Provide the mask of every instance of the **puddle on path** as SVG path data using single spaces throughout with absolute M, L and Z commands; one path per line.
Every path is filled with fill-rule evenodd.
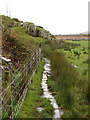
M 50 67 L 50 61 L 48 59 L 44 58 L 45 60 L 44 71 L 42 77 L 42 83 L 41 83 L 43 91 L 44 91 L 43 94 L 43 96 L 42 97 L 50 100 L 51 102 L 52 107 L 53 105 L 54 110 L 54 114 L 53 118 L 61 118 L 62 114 L 63 116 L 63 111 L 59 110 L 58 104 L 57 103 L 54 97 L 53 97 L 51 92 L 49 92 L 47 82 L 46 84 L 47 78 L 48 75 L 49 77 L 51 72 L 49 71 L 51 70 Z
M 38 107 L 37 110 L 38 112 L 42 112 L 43 108 L 42 107 Z

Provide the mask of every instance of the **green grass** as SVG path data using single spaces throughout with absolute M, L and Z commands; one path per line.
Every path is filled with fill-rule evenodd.
M 88 70 L 88 64 L 86 60 L 87 60 L 88 56 L 88 41 L 74 41 L 74 43 L 69 41 L 70 42 L 65 41 L 61 41 L 61 44 L 59 45 L 51 41 L 46 41 L 42 46 L 42 51 L 44 56 L 49 58 L 50 60 L 51 58 L 51 71 L 52 69 L 51 77 L 49 77 L 47 82 L 48 84 L 49 90 L 52 91 L 53 94 L 58 104 L 64 112 L 63 118 L 88 118 L 88 99 L 89 95 L 88 88 L 88 73 L 87 68 Z M 78 66 L 78 68 L 74 68 L 72 64 L 74 64 Z M 83 72 L 87 71 L 86 72 L 86 73 Z M 81 53 L 80 55 L 78 54 Z M 78 58 L 79 55 L 79 60 Z M 86 62 L 84 63 L 85 60 Z
M 52 71 L 51 76 L 52 84 L 54 81 L 55 85 L 51 88 L 54 89 L 51 91 L 56 91 L 55 97 L 60 107 L 61 105 L 61 109 L 63 109 L 64 113 L 63 118 L 84 118 L 88 116 L 88 101 L 87 96 L 88 92 L 86 78 L 85 80 L 79 77 L 79 73 L 76 70 L 66 59 L 63 54 L 59 52 L 59 53 L 56 52 L 52 54 L 51 61 L 51 69 Z M 49 80 L 49 82 L 48 81 L 50 87 L 51 84 Z
M 82 76 L 87 79 L 88 79 L 88 62 L 89 64 L 88 55 L 88 45 L 90 41 L 85 41 L 81 40 L 83 41 L 66 41 L 64 42 L 73 43 L 78 45 L 80 45 L 73 48 L 71 47 L 73 46 L 69 46 L 69 49 L 64 49 L 64 48 L 60 50 L 59 48 L 58 51 L 61 51 L 65 53 L 66 59 L 72 64 L 76 64 L 74 65 L 78 66 L 77 70 L 80 75 L 81 76 Z
M 88 45 L 90 41 L 63 41 L 65 42 L 63 46 L 62 45 L 61 49 L 56 50 L 60 53 L 63 52 L 65 56 L 66 61 L 63 60 L 63 56 L 61 60 L 57 57 L 53 57 L 56 55 L 53 56 L 51 60 L 53 61 L 53 68 L 51 69 L 56 69 L 53 71 L 57 72 L 56 71 L 59 73 L 52 75 L 55 76 L 56 74 L 56 78 L 51 77 L 58 82 L 55 83 L 60 85 L 55 89 L 61 89 L 59 94 L 55 95 L 56 99 L 61 106 L 64 110 L 65 112 L 63 116 L 65 118 L 71 117 L 76 118 L 81 118 L 88 117 L 88 99 L 89 95 L 88 86 L 88 66 L 89 62 L 88 55 Z M 71 68 L 73 67 L 72 65 L 70 69 L 69 71 L 69 66 L 67 69 L 66 64 L 64 67 L 63 65 L 67 60 L 68 64 L 74 64 L 78 66 L 79 67 L 75 68 L 75 71 L 77 71 L 78 74 L 75 77 L 77 78 L 74 80 L 74 84 L 71 83 L 72 77 L 72 76 L 70 77 L 70 71 L 73 76 L 74 72 L 75 73 Z M 69 89 L 66 89 L 69 83 L 69 81 L 72 87 L 69 86 Z M 68 99 L 73 100 L 73 103 L 72 101 L 70 106 Z M 65 99 L 63 95 L 64 93 L 64 91 L 62 91 L 63 88 L 66 92 L 65 93 Z M 58 66 L 57 66 L 54 61 L 56 60 L 56 63 L 58 63 Z M 59 67 L 60 62 L 63 64 Z M 60 81 L 62 81 L 62 86 L 61 83 L 59 84 Z M 73 97 L 71 98 L 70 98 L 70 94 Z M 65 72 L 64 73 L 62 72 L 63 70 Z M 66 71 L 67 71 L 66 74 L 65 71 Z M 69 105 L 68 107 L 66 106 Z M 61 69 L 61 73 L 60 71 Z M 65 80 L 65 84 L 64 82 Z M 68 94 L 69 96 L 67 96 Z M 62 97 L 59 97 L 60 96 Z
M 39 67 L 38 70 L 37 74 L 36 72 L 33 78 L 33 84 L 32 82 L 29 86 L 29 88 L 25 101 L 24 101 L 19 113 L 18 114 L 17 118 L 52 118 L 53 116 L 53 110 L 54 112 L 52 105 L 51 105 L 49 100 L 44 98 L 41 98 L 42 93 L 43 95 L 43 89 L 42 91 L 41 85 L 42 73 L 44 69 L 43 67 L 44 65 L 44 60 L 42 60 L 42 62 Z M 41 113 L 37 111 L 37 107 L 43 107 L 44 109 Z

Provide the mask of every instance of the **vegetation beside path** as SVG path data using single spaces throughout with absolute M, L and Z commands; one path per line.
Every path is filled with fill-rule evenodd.
M 78 41 L 75 43 L 70 42 L 68 43 L 64 41 L 61 42 L 63 43 L 59 45 L 61 46 L 56 45 L 58 46 L 51 45 L 53 44 L 49 42 L 48 46 L 47 44 L 47 50 L 43 53 L 45 53 L 45 57 L 49 57 L 47 58 L 51 59 L 51 77 L 49 77 L 47 82 L 49 87 L 49 91 L 53 91 L 52 92 L 55 97 L 58 104 L 61 108 L 64 113 L 65 114 L 61 117 L 64 118 L 89 118 L 88 107 L 89 103 L 88 102 L 89 95 L 88 86 L 88 75 L 87 77 L 88 71 L 87 71 L 85 75 L 83 72 L 86 71 L 88 63 L 85 62 L 85 63 L 81 61 L 85 61 L 89 62 L 85 59 L 88 59 L 87 52 L 87 48 L 88 46 L 86 45 L 88 41 L 79 41 L 79 44 L 83 44 L 83 42 L 85 43 L 86 47 L 84 51 L 79 51 L 80 49 L 83 50 L 82 46 L 77 44 Z M 79 55 L 73 56 L 73 60 L 72 58 L 70 62 L 70 58 L 67 57 L 64 51 L 64 48 L 68 53 L 69 57 L 70 57 L 69 52 L 71 46 L 73 52 L 76 48 L 78 53 L 81 52 L 81 57 L 80 55 L 78 60 L 77 57 Z M 86 66 L 82 68 L 84 69 L 80 69 L 76 68 L 72 65 L 74 63 L 75 65 L 75 62 L 77 62 L 79 66 L 79 67 Z M 83 60 L 82 57 L 84 55 L 86 56 Z M 85 52 L 86 50 L 86 53 L 82 53 Z M 76 58 L 76 61 L 75 60 Z
M 38 70 L 37 74 L 36 72 L 33 78 L 33 82 L 29 85 L 29 89 L 25 99 L 25 101 L 24 101 L 19 113 L 18 114 L 17 118 L 52 118 L 53 114 L 54 114 L 54 110 L 52 106 L 53 105 L 51 105 L 49 100 L 41 97 L 43 95 L 43 91 L 41 87 L 42 75 L 44 69 L 43 67 L 45 63 L 45 62 L 43 59 L 38 69 Z M 38 107 L 42 107 L 43 109 L 43 111 L 42 112 L 38 112 L 37 109 Z

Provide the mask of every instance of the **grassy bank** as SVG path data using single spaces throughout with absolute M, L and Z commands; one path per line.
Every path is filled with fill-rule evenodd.
M 40 42 L 44 42 L 48 40 L 40 37 L 34 37 L 30 35 L 28 35 L 26 29 L 22 26 L 16 26 L 15 28 L 14 23 L 19 22 L 17 23 L 21 22 L 17 19 L 12 19 L 6 16 L 2 16 L 2 23 L 4 27 L 3 26 L 2 35 L 2 56 L 7 57 L 5 58 L 11 59 L 12 62 L 15 67 L 18 68 L 25 60 L 27 58 L 31 56 L 32 52 L 33 52 L 37 51 L 35 50 L 39 48 L 39 44 Z
M 33 78 L 33 84 L 32 82 L 29 86 L 29 88 L 25 101 L 24 101 L 19 113 L 18 114 L 17 118 L 52 118 L 53 114 L 53 110 L 54 112 L 52 105 L 51 106 L 50 101 L 46 99 L 41 97 L 43 93 L 43 91 L 41 87 L 42 73 L 44 69 L 43 67 L 44 65 L 44 60 L 42 60 L 42 62 L 39 67 L 38 70 L 37 74 L 36 72 Z M 38 112 L 37 109 L 37 107 L 41 107 L 45 109 L 41 112 Z
M 87 118 L 89 117 L 88 110 L 88 96 L 89 98 L 88 89 L 88 71 L 85 70 L 88 69 L 88 63 L 85 62 L 85 65 L 84 62 L 88 58 L 87 53 L 87 49 L 88 51 L 87 41 L 84 41 L 86 43 L 80 43 L 83 42 L 83 41 L 79 41 L 79 43 L 72 43 L 62 42 L 62 45 L 55 45 L 56 43 L 53 45 L 49 42 L 50 43 L 46 44 L 47 48 L 48 49 L 43 51 L 44 55 L 50 59 L 51 59 L 51 71 L 52 69 L 51 77 L 48 78 L 48 82 L 49 90 L 52 91 L 53 95 L 55 95 L 57 102 L 61 108 L 64 112 L 63 118 Z M 85 45 L 86 47 L 84 48 L 86 49 L 82 48 L 81 44 Z M 74 64 L 78 66 L 78 68 L 76 68 L 71 64 Z M 81 55 L 80 56 L 77 54 L 78 53 L 81 52 Z M 77 53 L 74 53 L 77 48 Z M 82 52 L 79 50 L 83 50 L 81 49 L 85 49 Z M 85 75 L 83 72 L 85 72 L 86 71 Z M 71 54 L 69 53 L 70 51 L 71 53 Z M 84 58 L 81 57 L 83 56 Z M 69 59 L 72 58 L 74 59 Z M 57 49 L 58 47 L 58 51 Z M 78 57 L 79 56 L 79 60 Z M 74 52 L 71 52 L 72 51 Z M 75 55 L 76 54 L 78 55 Z
M 52 79 L 55 83 L 57 87 L 54 88 L 54 91 L 57 91 L 57 94 L 55 96 L 58 103 L 61 107 L 63 109 L 64 113 L 63 117 L 66 118 L 86 118 L 88 115 L 88 107 L 87 92 L 87 88 L 85 87 L 83 85 L 82 80 L 81 78 L 80 80 L 77 72 L 73 66 L 69 63 L 66 60 L 63 54 L 61 53 L 53 53 L 51 61 L 51 66 L 52 64 L 51 68 L 52 72 L 51 81 Z M 84 88 L 84 89 L 83 91 L 83 86 Z

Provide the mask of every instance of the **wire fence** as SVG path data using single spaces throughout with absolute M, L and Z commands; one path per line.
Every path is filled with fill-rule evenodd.
M 0 15 L 0 66 L 2 66 L 1 56 L 2 52 L 2 17 Z M 0 91 L 1 93 L 2 80 L 2 69 L 0 67 Z M 1 118 L 1 103 L 0 105 L 0 120 Z M 0 100 L 1 102 L 1 98 L 0 96 Z
M 37 51 L 34 53 L 32 53 L 31 58 L 25 61 L 25 63 L 21 66 L 12 74 L 10 74 L 10 71 L 5 71 L 2 84 L 2 92 L 0 94 L 0 105 L 2 106 L 1 110 L 2 108 L 2 118 L 16 118 L 17 114 L 19 111 L 26 96 L 27 90 L 28 92 L 28 87 L 29 85 L 32 81 L 33 76 L 39 65 L 40 61 L 40 56 L 41 56 L 39 51 L 35 50 Z

